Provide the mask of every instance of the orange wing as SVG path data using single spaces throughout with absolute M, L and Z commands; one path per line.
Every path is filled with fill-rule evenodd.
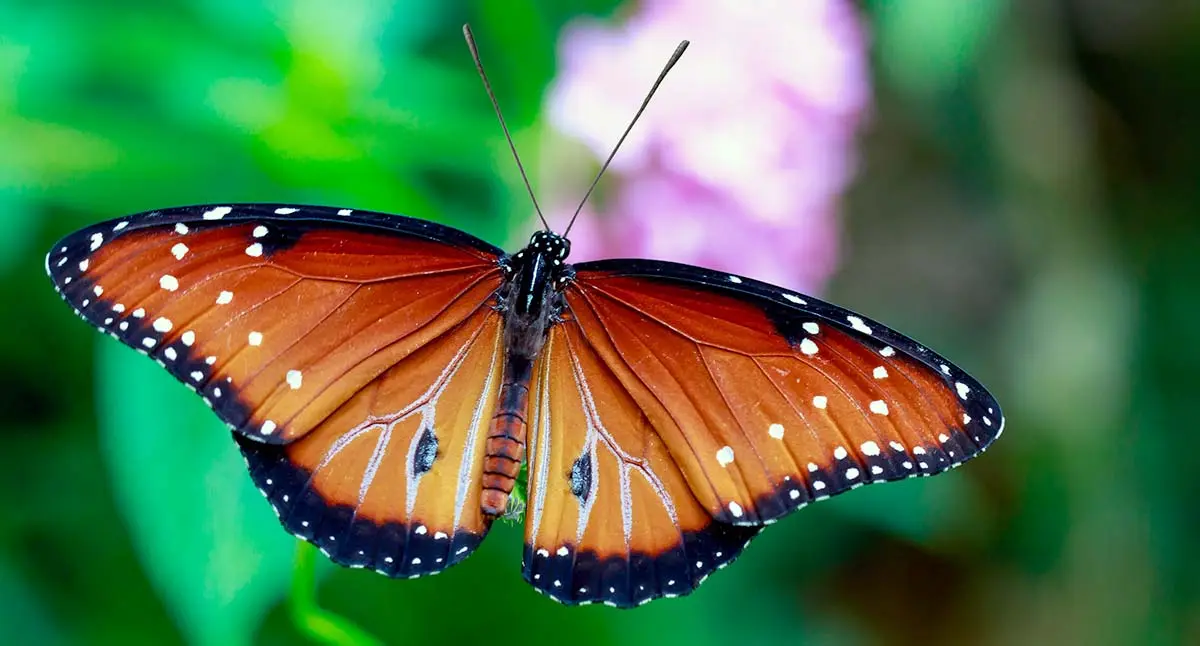
M 67 238 L 47 257 L 47 268 L 60 293 L 88 322 L 153 358 L 202 396 L 235 432 L 256 481 L 290 530 L 324 548 L 336 562 L 369 567 L 397 576 L 436 572 L 465 557 L 488 530 L 478 499 L 485 427 L 494 408 L 502 362 L 501 316 L 491 307 L 502 280 L 498 249 L 458 231 L 420 220 L 352 210 L 270 205 L 196 206 L 148 213 L 90 227 Z
M 526 542 L 523 563 L 524 576 L 535 588 L 564 603 L 603 603 L 623 607 L 638 605 L 659 597 L 688 594 L 713 571 L 730 563 L 760 529 L 716 523 L 690 490 L 684 474 L 642 410 L 585 339 L 579 326 L 569 321 L 554 326 L 537 365 L 531 401 L 529 455 L 529 492 L 526 513 Z
M 304 436 L 284 446 L 267 444 L 236 436 L 255 482 L 270 500 L 285 527 L 298 537 L 314 543 L 336 562 L 353 567 L 368 567 L 390 576 L 415 576 L 436 573 L 468 557 L 486 534 L 491 522 L 482 515 L 480 499 L 484 444 L 499 390 L 503 361 L 501 317 L 489 308 L 480 308 L 470 318 L 390 367 Z
M 571 315 L 584 337 L 623 394 L 645 417 L 637 433 L 662 445 L 700 505 L 718 522 L 757 526 L 772 521 L 806 504 L 868 483 L 937 474 L 981 452 L 1002 431 L 1003 421 L 996 401 L 976 381 L 931 351 L 875 322 L 832 305 L 755 281 L 667 263 L 610 262 L 583 264 L 566 298 Z
M 85 229 L 67 238 L 47 259 L 48 270 L 63 297 L 100 330 L 159 361 L 183 383 L 199 392 L 237 432 L 265 442 L 285 443 L 305 435 L 396 362 L 465 319 L 490 298 L 501 283 L 497 249 L 452 229 L 409 218 L 308 207 L 238 205 L 231 207 L 190 207 L 139 215 Z M 454 245 L 428 236 L 432 233 L 469 239 Z

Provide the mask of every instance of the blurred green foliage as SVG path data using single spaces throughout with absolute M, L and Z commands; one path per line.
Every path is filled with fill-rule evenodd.
M 428 580 L 392 581 L 371 573 L 321 566 L 320 601 L 388 643 L 514 640 L 523 644 L 993 643 L 1200 644 L 1199 457 L 1195 417 L 1200 317 L 1200 123 L 1190 112 L 1200 93 L 1200 10 L 1186 3 L 1018 0 L 864 3 L 876 64 L 874 120 L 863 136 L 860 179 L 846 201 L 843 267 L 828 296 L 903 329 L 955 359 L 995 390 L 1009 417 L 1007 434 L 986 456 L 940 478 L 872 487 L 811 508 L 774 527 L 693 596 L 632 611 L 561 607 L 535 594 L 519 576 L 520 528 L 502 524 L 469 562 Z M 527 200 L 459 35 L 462 21 L 472 22 L 502 106 L 537 183 L 544 89 L 554 75 L 558 30 L 577 15 L 607 16 L 627 10 L 608 0 L 358 2 L 193 0 L 103 4 L 82 0 L 0 1 L 0 287 L 6 315 L 0 319 L 0 486 L 11 493 L 0 519 L 0 644 L 296 644 L 286 598 L 295 547 L 251 485 L 232 443 L 208 410 L 157 368 L 76 322 L 42 276 L 42 256 L 57 237 L 94 221 L 161 206 L 218 201 L 323 203 L 397 212 L 447 222 L 502 245 L 522 240 L 530 227 Z

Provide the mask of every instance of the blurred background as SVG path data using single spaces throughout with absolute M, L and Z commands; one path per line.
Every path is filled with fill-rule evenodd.
M 404 582 L 322 564 L 319 600 L 387 643 L 652 644 L 1200 644 L 1200 446 L 1197 421 L 1200 311 L 1200 4 L 1182 1 L 1052 0 L 812 0 L 808 2 L 465 0 L 452 1 L 174 0 L 102 3 L 85 0 L 0 1 L 0 416 L 0 644 L 306 644 L 286 612 L 296 546 L 252 486 L 227 434 L 200 401 L 151 364 L 79 322 L 58 300 L 43 272 L 43 255 L 59 237 L 95 221 L 164 206 L 237 201 L 316 203 L 401 213 L 448 223 L 512 249 L 535 227 L 528 200 L 461 38 L 460 24 L 471 21 L 497 94 L 542 202 L 560 227 L 677 41 L 693 40 L 572 233 L 576 258 L 637 255 L 707 264 L 818 294 L 905 331 L 974 373 L 1005 405 L 1007 433 L 986 455 L 940 478 L 865 488 L 807 509 L 766 531 L 739 560 L 689 596 L 630 611 L 560 607 L 520 581 L 520 527 L 499 525 L 474 557 L 436 578 Z

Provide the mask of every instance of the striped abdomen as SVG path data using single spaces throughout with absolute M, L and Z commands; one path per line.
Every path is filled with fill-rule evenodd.
M 508 500 L 525 457 L 527 428 L 526 413 L 532 369 L 532 361 L 510 354 L 506 359 L 504 380 L 499 393 L 499 401 L 485 445 L 486 453 L 483 466 L 481 505 L 483 513 L 489 517 L 496 517 L 505 513 Z

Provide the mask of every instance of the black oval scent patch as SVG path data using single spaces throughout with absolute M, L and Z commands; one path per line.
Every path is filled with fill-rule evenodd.
M 413 458 L 413 473 L 418 475 L 430 471 L 438 454 L 438 441 L 436 436 L 431 428 L 426 427 L 423 431 L 416 447 Z
M 592 486 L 592 464 L 590 452 L 586 451 L 574 461 L 569 476 L 571 491 L 581 502 L 586 502 L 590 494 Z

